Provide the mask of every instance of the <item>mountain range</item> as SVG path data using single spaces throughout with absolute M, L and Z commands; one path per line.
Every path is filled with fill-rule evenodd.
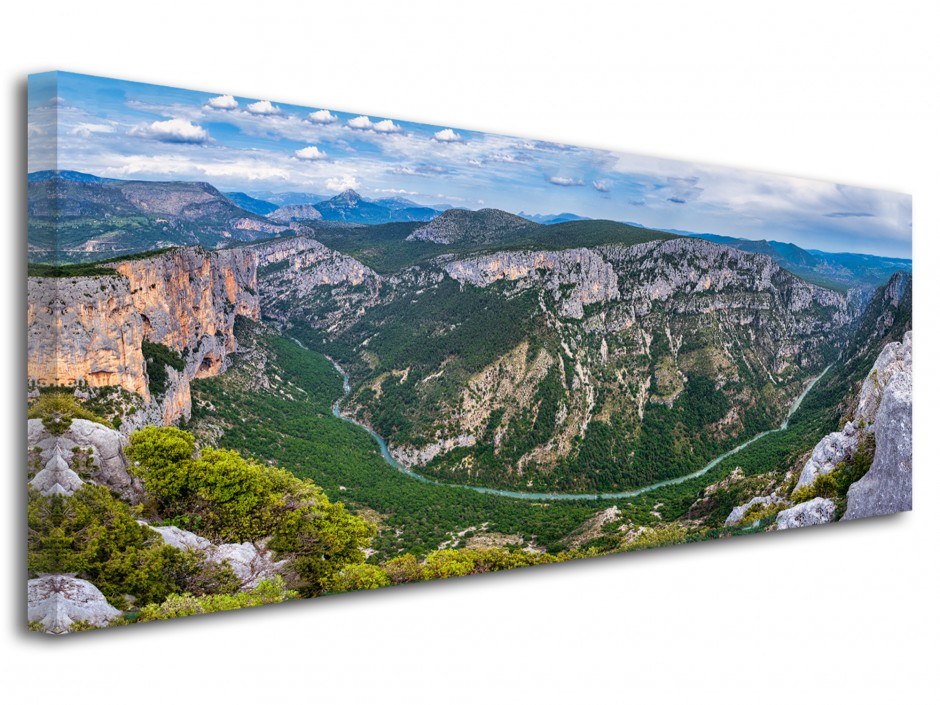
M 573 238 L 584 236 L 584 230 L 571 229 L 578 222 L 599 223 L 587 229 L 592 236 L 611 225 L 570 213 L 551 215 L 515 215 L 494 209 L 471 210 L 450 208 L 445 203 L 431 208 L 401 197 L 370 200 L 350 189 L 332 197 L 300 192 L 220 192 L 209 183 L 125 181 L 72 171 L 43 171 L 28 175 L 29 261 L 66 263 L 102 259 L 173 246 L 199 245 L 211 248 L 291 234 L 299 227 L 328 229 L 330 239 L 352 231 L 337 226 L 387 226 L 401 222 L 404 244 L 388 230 L 355 233 L 360 242 L 380 238 L 382 247 L 419 248 L 431 257 L 434 251 L 426 246 L 452 240 L 449 230 L 458 233 L 464 244 L 514 240 L 519 243 L 547 237 L 558 239 L 566 232 Z M 703 239 L 750 253 L 767 255 L 783 268 L 809 281 L 843 290 L 855 287 L 871 289 L 885 282 L 894 271 L 912 271 L 911 260 L 853 253 L 834 253 L 802 249 L 794 244 L 674 230 L 652 231 Z M 624 224 L 631 228 L 646 229 L 640 224 Z M 408 223 L 428 224 L 410 229 Z

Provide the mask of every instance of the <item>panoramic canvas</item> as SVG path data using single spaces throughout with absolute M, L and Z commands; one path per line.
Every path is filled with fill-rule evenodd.
M 27 360 L 28 628 L 39 632 L 67 633 L 736 536 L 835 523 L 912 508 L 912 324 L 911 199 L 908 195 L 418 123 L 370 114 L 56 72 L 30 76 L 28 106 L 28 356 Z

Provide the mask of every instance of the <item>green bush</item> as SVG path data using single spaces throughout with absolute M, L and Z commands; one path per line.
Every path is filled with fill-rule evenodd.
M 107 420 L 83 408 L 73 394 L 66 392 L 43 392 L 28 408 L 28 418 L 33 419 L 37 418 L 42 419 L 44 427 L 56 436 L 65 432 L 70 426 L 74 418 L 84 419 L 105 425 L 110 425 Z
M 341 571 L 329 579 L 328 588 L 330 592 L 343 592 L 367 589 L 374 589 L 389 586 L 391 582 L 389 575 L 382 567 L 364 563 L 348 565 Z
M 229 595 L 214 595 L 196 596 L 188 593 L 171 595 L 159 604 L 148 604 L 140 612 L 138 621 L 145 622 L 224 611 L 269 604 L 279 603 L 297 597 L 297 594 L 287 589 L 283 580 L 279 575 L 271 579 L 262 581 L 250 591 Z
M 177 371 L 182 371 L 185 366 L 185 362 L 179 353 L 165 345 L 149 341 L 145 339 L 142 343 L 142 352 L 145 359 L 150 391 L 156 397 L 162 397 L 166 391 L 168 383 L 168 374 L 165 368 L 169 367 Z
M 132 435 L 125 454 L 136 463 L 134 470 L 142 479 L 149 496 L 148 511 L 156 516 L 197 527 L 202 535 L 218 543 L 268 540 L 268 547 L 281 556 L 289 558 L 295 579 L 292 585 L 308 597 L 324 591 L 333 575 L 350 564 L 364 562 L 364 551 L 375 534 L 374 526 L 346 511 L 342 504 L 331 503 L 319 487 L 282 469 L 247 460 L 233 450 L 204 449 L 196 456 L 193 434 L 172 427 L 162 428 L 148 427 Z
M 86 483 L 70 496 L 51 495 L 45 497 L 30 487 L 28 509 L 28 571 L 33 575 L 44 573 L 71 573 L 94 584 L 115 607 L 126 607 L 126 595 L 135 596 L 139 602 L 161 601 L 173 592 L 186 590 L 197 593 L 234 591 L 238 586 L 238 579 L 228 566 L 210 563 L 200 554 L 167 546 L 156 532 L 140 524 L 128 506 L 111 495 L 106 487 Z

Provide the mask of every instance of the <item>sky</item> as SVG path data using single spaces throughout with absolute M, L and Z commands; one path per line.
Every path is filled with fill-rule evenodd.
M 805 248 L 836 252 L 856 252 L 911 258 L 911 197 L 905 194 L 473 131 L 456 126 L 432 125 L 316 107 L 304 107 L 257 98 L 210 93 L 58 72 L 30 76 L 28 108 L 29 172 L 55 168 L 121 179 L 207 181 L 221 190 L 254 193 L 296 191 L 331 196 L 351 187 L 368 200 L 398 196 L 426 205 L 448 204 L 467 208 L 499 208 L 513 213 L 552 214 L 567 212 L 670 229 L 790 242 Z

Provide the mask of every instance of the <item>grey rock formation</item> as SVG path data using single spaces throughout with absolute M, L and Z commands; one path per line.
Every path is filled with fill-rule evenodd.
M 840 464 L 852 458 L 857 451 L 862 432 L 857 431 L 853 422 L 848 422 L 842 430 L 826 435 L 815 447 L 811 456 L 804 466 L 795 490 L 812 485 L 819 476 L 830 473 Z
M 74 622 L 83 622 L 99 627 L 107 626 L 109 622 L 121 616 L 121 612 L 109 604 L 101 592 L 93 585 L 87 581 L 66 575 L 47 575 L 28 581 L 28 621 L 39 622 L 47 633 L 60 634 L 69 632 Z
M 254 587 L 260 582 L 284 571 L 287 567 L 288 560 L 275 561 L 271 551 L 267 549 L 263 543 L 244 542 L 240 544 L 223 544 L 217 547 L 209 553 L 210 558 L 217 562 L 228 561 L 230 566 L 242 582 L 242 589 L 249 589 Z
M 48 460 L 42 470 L 35 475 L 29 484 L 38 490 L 42 495 L 46 496 L 51 494 L 70 495 L 84 484 L 79 475 L 71 469 L 65 456 L 67 452 L 60 445 L 54 445 L 49 449 Z
M 215 545 L 205 538 L 174 526 L 150 526 L 144 521 L 138 521 L 161 535 L 165 543 L 181 550 L 191 550 L 201 552 L 211 561 L 218 563 L 227 562 L 242 582 L 241 589 L 249 589 L 254 587 L 261 581 L 284 571 L 288 565 L 286 560 L 276 561 L 263 542 L 254 543 L 250 542 Z
M 143 521 L 138 521 L 138 523 L 148 526 L 152 530 L 158 533 L 166 544 L 181 550 L 194 550 L 204 552 L 210 551 L 213 547 L 210 541 L 193 533 L 174 526 L 152 526 Z
M 724 526 L 728 527 L 736 525 L 740 523 L 748 511 L 755 505 L 760 505 L 765 508 L 777 505 L 787 504 L 787 500 L 774 494 L 767 496 L 754 497 L 744 504 L 735 507 L 724 522 Z
M 28 420 L 27 434 L 28 447 L 38 449 L 42 469 L 29 482 L 43 494 L 56 493 L 70 495 L 84 483 L 73 468 L 77 451 L 87 451 L 93 461 L 88 467 L 89 473 L 85 478 L 109 488 L 129 502 L 139 501 L 142 490 L 140 479 L 130 474 L 128 462 L 122 452 L 127 440 L 121 432 L 94 422 L 82 419 L 73 419 L 71 425 L 62 435 L 54 436 L 47 430 L 40 419 Z
M 322 219 L 322 215 L 312 204 L 297 204 L 282 206 L 268 215 L 269 219 L 279 223 L 289 223 L 299 220 L 318 220 Z
M 864 381 L 861 390 L 856 415 L 856 422 L 868 426 L 873 425 L 885 391 L 896 372 L 912 373 L 912 332 L 907 332 L 902 342 L 889 344 L 884 347 L 868 375 Z
M 828 523 L 832 522 L 835 516 L 836 506 L 832 500 L 820 497 L 816 498 L 781 511 L 776 518 L 777 530 L 784 530 Z
M 879 368 L 878 378 L 883 385 L 880 391 L 880 402 L 874 416 L 875 454 L 871 467 L 864 477 L 850 487 L 847 497 L 847 509 L 843 519 L 848 520 L 912 510 L 912 386 L 911 333 L 907 332 L 902 343 L 893 343 L 886 347 L 879 359 L 889 364 Z M 890 374 L 884 371 L 891 368 Z
M 585 248 L 551 251 L 500 252 L 447 263 L 444 268 L 448 275 L 459 282 L 484 287 L 498 281 L 515 282 L 518 289 L 540 286 L 553 293 L 562 317 L 577 319 L 584 318 L 584 305 L 609 301 L 619 298 L 618 278 L 612 265 L 596 252 Z
M 259 281 L 260 295 L 266 316 L 285 321 L 293 317 L 304 316 L 309 309 L 318 309 L 318 315 L 308 321 L 311 325 L 323 328 L 352 325 L 370 306 L 377 302 L 383 280 L 371 269 L 355 259 L 337 252 L 306 236 L 255 246 L 260 262 Z

